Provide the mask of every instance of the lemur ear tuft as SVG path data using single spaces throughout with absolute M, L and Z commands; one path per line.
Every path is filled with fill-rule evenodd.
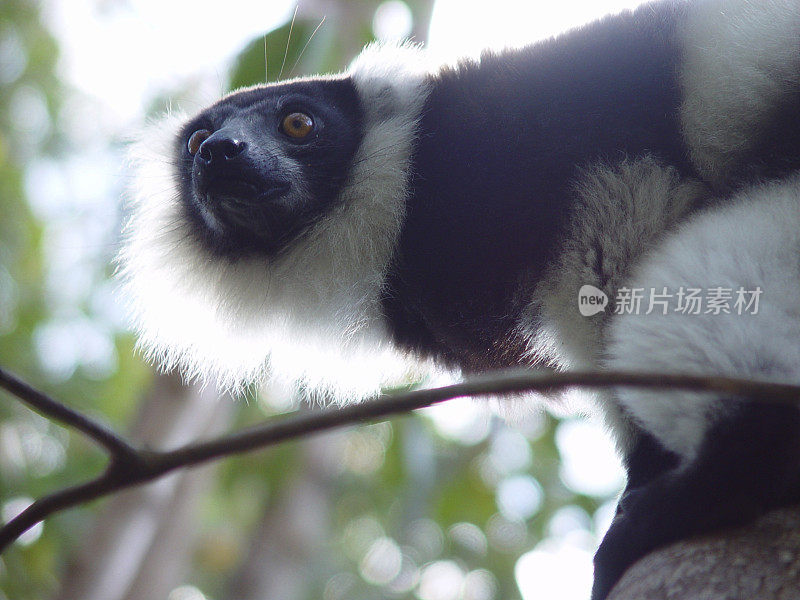
M 431 70 L 431 65 L 424 50 L 417 44 L 407 42 L 399 45 L 389 45 L 374 43 L 366 47 L 351 64 L 348 70 L 359 90 L 362 102 L 376 120 L 386 120 L 408 111 L 409 107 L 424 101 L 424 87 L 420 83 Z

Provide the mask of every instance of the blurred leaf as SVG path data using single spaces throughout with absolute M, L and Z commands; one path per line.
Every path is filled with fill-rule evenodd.
M 342 44 L 342 37 L 336 30 L 336 24 L 329 21 L 303 19 L 297 18 L 292 26 L 290 22 L 250 42 L 237 57 L 230 75 L 229 86 L 231 90 L 254 85 L 288 79 L 302 75 L 340 72 L 352 58 L 350 47 L 356 42 L 357 47 L 362 47 L 373 40 L 370 24 L 354 24 L 357 40 L 349 39 L 349 44 Z
M 292 68 L 317 24 L 305 19 L 296 19 L 293 25 L 288 23 L 268 33 L 262 38 L 257 38 L 250 42 L 238 56 L 231 72 L 229 88 L 233 89 L 288 78 Z M 288 37 L 291 27 L 291 38 Z

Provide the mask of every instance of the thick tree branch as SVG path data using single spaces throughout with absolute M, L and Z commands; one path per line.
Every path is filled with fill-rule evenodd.
M 52 399 L 4 371 L 0 371 L 0 385 L 39 412 L 78 430 L 99 443 L 111 454 L 112 459 L 105 473 L 91 481 L 55 492 L 38 500 L 0 529 L 0 552 L 29 528 L 54 513 L 135 485 L 150 481 L 176 469 L 189 467 L 222 457 L 258 449 L 284 441 L 350 424 L 365 422 L 407 412 L 457 397 L 537 392 L 546 393 L 570 387 L 604 388 L 622 386 L 716 392 L 729 396 L 747 397 L 759 401 L 797 405 L 800 400 L 800 386 L 776 382 L 690 375 L 611 372 L 574 372 L 560 373 L 519 369 L 497 372 L 444 387 L 384 395 L 373 401 L 282 418 L 209 441 L 192 444 L 170 451 L 137 450 L 105 427 Z
M 643 557 L 629 568 L 611 592 L 608 600 L 682 600 L 700 598 L 707 600 L 739 600 L 743 599 L 788 600 L 797 599 L 800 588 L 800 554 L 796 551 L 800 545 L 800 506 L 795 505 L 774 510 L 743 526 L 722 529 L 707 535 L 686 539 L 658 549 Z

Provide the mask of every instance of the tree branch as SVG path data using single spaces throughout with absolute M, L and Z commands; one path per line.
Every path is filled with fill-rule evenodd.
M 36 412 L 44 416 L 61 423 L 82 433 L 105 449 L 111 456 L 113 460 L 120 461 L 135 459 L 136 449 L 129 444 L 105 425 L 53 399 L 4 369 L 0 368 L 0 386 L 18 398 Z
M 747 397 L 758 401 L 796 405 L 800 402 L 800 386 L 775 382 L 711 376 L 614 372 L 557 372 L 515 369 L 474 377 L 464 382 L 442 387 L 384 395 L 373 401 L 282 418 L 208 441 L 190 444 L 174 450 L 162 452 L 135 448 L 104 426 L 50 398 L 7 372 L 0 370 L 0 385 L 39 412 L 81 432 L 102 445 L 111 454 L 111 463 L 102 475 L 85 483 L 61 490 L 39 499 L 0 529 L 0 553 L 30 527 L 54 513 L 126 488 L 153 480 L 173 470 L 194 466 L 222 457 L 259 449 L 284 441 L 350 424 L 360 423 L 407 412 L 457 397 L 495 395 L 530 392 L 546 393 L 571 387 L 604 388 L 622 386 L 658 389 L 666 388 L 721 393 L 729 397 Z
M 643 557 L 629 567 L 610 593 L 608 600 L 682 600 L 700 598 L 707 600 L 729 600 L 745 598 L 776 600 L 789 600 L 797 597 L 800 586 L 800 554 L 796 551 L 800 545 L 800 506 L 794 505 L 773 510 L 742 526 L 727 527 L 705 535 L 688 538 L 657 549 Z

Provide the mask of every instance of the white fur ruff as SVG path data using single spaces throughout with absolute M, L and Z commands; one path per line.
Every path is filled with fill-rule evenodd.
M 705 191 L 695 180 L 681 180 L 676 171 L 651 157 L 646 156 L 637 160 L 625 160 L 613 166 L 599 164 L 584 170 L 574 186 L 576 201 L 570 226 L 556 260 L 536 288 L 531 302 L 520 323 L 519 331 L 528 341 L 529 355 L 532 363 L 544 363 L 559 369 L 597 369 L 604 349 L 605 331 L 612 307 L 592 316 L 581 316 L 578 303 L 579 291 L 587 283 L 601 290 L 612 300 L 619 286 L 624 284 L 638 258 L 662 239 L 692 208 Z M 558 396 L 558 410 L 600 414 L 624 455 L 630 442 L 627 426 L 607 393 L 576 390 Z M 551 399 L 543 403 L 552 409 L 554 404 Z
M 174 137 L 185 116 L 175 114 L 149 126 L 131 151 L 134 183 L 130 196 L 131 215 L 124 233 L 124 246 L 118 258 L 122 282 L 145 356 L 167 369 L 178 367 L 190 378 L 211 379 L 228 388 L 239 389 L 243 384 L 260 381 L 269 370 L 317 393 L 343 402 L 376 394 L 382 385 L 401 380 L 409 375 L 410 361 L 390 346 L 378 299 L 403 221 L 410 154 L 426 92 L 425 72 L 419 50 L 411 46 L 387 48 L 369 47 L 349 69 L 365 109 L 365 134 L 336 209 L 316 224 L 285 256 L 272 260 L 253 258 L 232 262 L 214 257 L 196 243 L 181 212 L 174 174 Z
M 683 131 L 696 166 L 711 181 L 722 181 L 754 140 L 753 133 L 774 107 L 800 87 L 800 3 L 796 0 L 698 0 L 688 5 L 688 20 L 683 32 L 684 56 L 681 78 L 685 98 L 681 110 Z
M 704 193 L 703 187 L 693 180 L 681 180 L 676 171 L 649 156 L 636 160 L 625 160 L 614 166 L 599 164 L 584 170 L 574 186 L 576 202 L 570 227 L 556 261 L 536 288 L 533 301 L 520 326 L 521 333 L 529 340 L 529 352 L 532 359 L 559 368 L 595 368 L 603 349 L 602 325 L 610 309 L 590 317 L 581 316 L 578 305 L 578 291 L 587 283 L 601 289 L 610 298 L 614 298 L 618 286 L 623 284 L 637 258 L 655 244 L 689 212 L 694 204 Z
M 762 289 L 757 314 L 739 314 L 733 309 L 730 314 L 684 314 L 674 311 L 619 315 L 610 326 L 608 367 L 614 369 L 770 378 L 800 383 L 800 177 L 786 181 L 753 188 L 737 197 L 732 205 L 712 210 L 695 218 L 670 237 L 643 262 L 628 284 L 632 288 L 677 290 L 680 286 L 707 289 L 716 287 L 752 290 Z M 694 458 L 710 424 L 726 413 L 726 405 L 712 395 L 627 389 L 620 392 L 620 401 L 640 423 L 669 449 L 688 460 Z

